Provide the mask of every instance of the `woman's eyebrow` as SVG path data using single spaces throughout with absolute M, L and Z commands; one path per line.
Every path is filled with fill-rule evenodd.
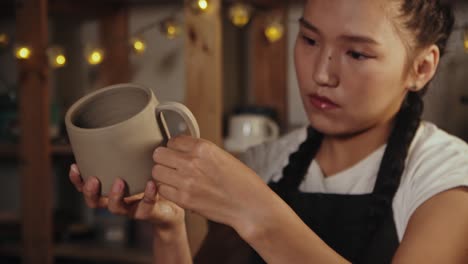
M 299 23 L 304 27 L 320 35 L 321 35 L 321 33 L 319 29 L 310 22 L 308 21 L 303 17 L 302 16 L 299 20 Z
M 352 34 L 354 35 L 343 35 L 339 37 L 341 39 L 349 42 L 360 43 L 376 45 L 380 45 L 380 43 L 374 39 L 370 37 L 361 35 L 356 35 Z M 300 25 L 311 31 L 316 33 L 320 35 L 322 35 L 321 31 L 312 23 L 308 21 L 303 17 L 302 16 L 299 20 Z
M 343 35 L 339 38 L 349 42 L 360 43 L 376 45 L 380 45 L 381 44 L 374 39 L 366 36 L 356 35 Z

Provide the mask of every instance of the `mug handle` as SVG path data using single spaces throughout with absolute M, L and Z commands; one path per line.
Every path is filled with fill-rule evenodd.
M 186 124 L 189 130 L 192 137 L 196 138 L 200 138 L 200 130 L 197 122 L 194 116 L 190 110 L 184 105 L 180 103 L 176 102 L 164 102 L 157 105 L 155 111 L 156 116 L 159 120 L 159 118 L 163 111 L 171 111 L 175 112 L 181 116 Z M 167 135 L 170 136 L 169 132 Z
M 266 119 L 267 123 L 268 128 L 269 126 L 270 133 L 269 138 L 268 136 L 267 140 L 273 140 L 278 138 L 279 134 L 279 128 L 277 124 L 273 121 L 270 119 L 268 118 Z

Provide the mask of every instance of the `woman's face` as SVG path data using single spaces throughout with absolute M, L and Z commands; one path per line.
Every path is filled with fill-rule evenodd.
M 300 29 L 295 48 L 295 64 L 301 95 L 305 109 L 312 126 L 323 133 L 331 135 L 347 135 L 361 132 L 373 127 L 390 121 L 398 111 L 406 94 L 407 82 L 404 71 L 408 55 L 403 42 L 396 30 L 382 1 L 370 0 L 308 0 L 305 6 L 303 17 L 300 22 Z

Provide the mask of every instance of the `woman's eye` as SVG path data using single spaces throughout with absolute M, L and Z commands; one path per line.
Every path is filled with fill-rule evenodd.
M 311 46 L 312 46 L 316 45 L 316 41 L 315 40 L 305 36 L 302 36 L 303 39 L 305 43 Z
M 349 51 L 348 54 L 349 55 L 354 59 L 359 60 L 365 60 L 373 57 L 369 56 L 368 56 L 362 53 L 357 52 L 353 51 Z

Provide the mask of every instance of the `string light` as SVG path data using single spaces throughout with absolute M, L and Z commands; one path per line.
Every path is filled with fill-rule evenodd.
M 51 46 L 53 47 L 48 48 L 47 53 L 49 61 L 49 65 L 53 68 L 59 68 L 65 66 L 67 61 L 64 51 L 61 47 L 55 46 Z
M 66 64 L 66 57 L 63 55 L 58 55 L 55 60 L 55 63 L 56 61 L 57 65 L 61 65 L 62 66 Z
M 284 33 L 284 26 L 280 21 L 276 20 L 272 20 L 267 26 L 264 31 L 264 33 L 266 37 L 270 43 L 273 43 L 279 40 L 283 37 Z
M 104 53 L 101 49 L 95 48 L 91 49 L 90 49 L 86 57 L 87 57 L 87 60 L 90 65 L 97 65 L 101 63 L 103 63 L 102 62 L 104 58 Z
M 468 28 L 467 26 L 464 30 L 464 49 L 467 54 L 468 52 Z
M 9 43 L 9 38 L 7 34 L 5 33 L 0 33 L 0 47 L 7 47 Z
M 198 6 L 200 10 L 205 11 L 207 10 L 208 6 L 208 1 L 206 0 L 198 0 Z
M 190 2 L 190 6 L 193 11 L 197 13 L 202 12 L 206 12 L 209 8 L 210 5 L 209 0 L 191 0 Z
M 242 3 L 235 3 L 230 7 L 229 12 L 229 17 L 231 21 L 235 26 L 240 27 L 244 27 L 250 20 L 251 14 L 251 10 L 250 6 L 247 5 Z
M 152 28 L 159 26 L 161 33 L 169 39 L 173 39 L 180 35 L 182 28 L 179 23 L 175 18 L 172 17 L 161 21 L 154 22 L 140 29 L 136 35 L 140 35 Z M 247 4 L 238 2 L 230 6 L 228 14 L 231 21 L 235 26 L 243 27 L 249 23 L 252 15 L 253 8 Z M 263 34 L 270 43 L 274 43 L 284 37 L 285 31 L 285 27 L 280 18 L 276 17 L 271 19 L 264 29 Z M 103 49 L 94 48 L 89 50 L 86 54 L 86 59 L 89 64 L 94 65 L 101 64 L 105 56 Z M 48 54 L 49 58 L 49 64 L 55 68 L 62 67 L 67 64 L 67 58 L 62 49 L 51 54 Z M 20 60 L 28 60 L 32 55 L 33 51 L 28 45 L 13 45 L 15 57 Z M 209 10 L 211 5 L 210 0 L 186 0 L 190 8 L 197 12 L 205 12 Z M 141 38 L 135 38 L 130 42 L 134 53 L 141 54 L 145 52 L 147 48 L 145 41 Z M 0 48 L 9 46 L 11 41 L 8 34 L 0 31 Z M 468 25 L 463 29 L 463 43 L 464 51 L 468 54 Z
M 176 20 L 172 18 L 170 18 L 163 20 L 161 23 L 161 29 L 160 27 L 162 34 L 163 34 L 169 39 L 173 39 L 179 36 L 181 31 L 181 27 L 180 26 L 176 21 Z
M 26 60 L 30 58 L 31 54 L 32 53 L 30 48 L 27 46 L 21 45 L 17 47 L 16 46 L 15 54 L 16 58 L 22 60 Z
M 145 41 L 141 38 L 134 38 L 132 41 L 132 45 L 133 51 L 137 54 L 142 54 L 144 53 L 146 49 L 146 45 Z

